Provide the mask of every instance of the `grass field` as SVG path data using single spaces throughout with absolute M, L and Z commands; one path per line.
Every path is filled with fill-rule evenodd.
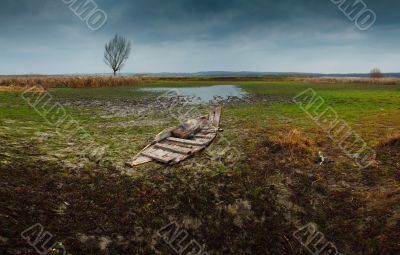
M 32 252 L 19 235 L 23 230 L 39 222 L 61 242 L 69 253 L 102 254 L 154 254 L 157 250 L 164 254 L 177 254 L 155 233 L 170 222 L 177 222 L 210 254 L 309 254 L 292 235 L 298 228 L 309 223 L 316 223 L 320 232 L 344 254 L 400 254 L 400 85 L 360 83 L 322 83 L 306 81 L 224 80 L 175 80 L 149 79 L 142 85 L 99 88 L 48 88 L 52 103 L 59 103 L 69 116 L 79 124 L 80 129 L 72 135 L 63 135 L 63 130 L 56 128 L 57 117 L 64 116 L 61 110 L 48 122 L 23 99 L 20 92 L 0 92 L 0 247 L 14 255 Z M 247 99 L 223 102 L 222 135 L 207 151 L 177 166 L 166 166 L 153 163 L 132 169 L 124 166 L 125 162 L 153 139 L 155 135 L 164 129 L 179 123 L 174 113 L 184 113 L 193 108 L 205 114 L 209 105 L 164 107 L 158 104 L 158 94 L 139 91 L 137 87 L 180 87 L 222 85 L 236 85 L 251 94 Z M 339 148 L 338 144 L 297 105 L 292 101 L 295 96 L 311 87 L 377 154 L 373 163 L 366 168 L 361 168 Z M 214 153 L 231 147 L 240 152 L 239 161 Z M 100 157 L 91 155 L 94 149 L 102 148 Z M 321 164 L 317 160 L 320 153 L 328 160 Z

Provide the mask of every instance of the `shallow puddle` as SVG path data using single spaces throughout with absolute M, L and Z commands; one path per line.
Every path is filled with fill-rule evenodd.
M 176 96 L 188 98 L 192 104 L 204 104 L 217 101 L 221 101 L 233 99 L 240 99 L 249 94 L 239 87 L 234 85 L 216 85 L 214 86 L 190 87 L 178 87 L 160 88 L 143 88 L 139 91 L 151 92 L 164 93 L 172 95 L 175 94 Z

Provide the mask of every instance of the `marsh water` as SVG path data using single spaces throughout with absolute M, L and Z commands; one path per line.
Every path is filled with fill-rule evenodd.
M 166 93 L 175 94 L 178 96 L 186 97 L 190 99 L 192 104 L 204 104 L 216 101 L 235 99 L 240 99 L 249 94 L 239 87 L 235 85 L 216 85 L 214 86 L 210 86 L 188 87 L 172 87 L 164 88 L 166 87 L 150 88 L 144 88 L 140 89 L 141 91 L 161 93 Z

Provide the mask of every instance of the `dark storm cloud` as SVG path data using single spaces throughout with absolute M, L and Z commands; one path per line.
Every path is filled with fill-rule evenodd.
M 0 53 L 1 65 L 0 73 L 26 73 L 35 72 L 48 73 L 101 72 L 108 71 L 101 61 L 103 43 L 116 33 L 123 34 L 134 42 L 133 56 L 124 70 L 128 72 L 226 70 L 345 72 L 366 71 L 375 65 L 396 71 L 395 61 L 399 56 L 398 44 L 399 40 L 398 31 L 400 21 L 398 14 L 399 2 L 392 0 L 363 0 L 378 15 L 377 23 L 368 31 L 359 31 L 330 0 L 283 0 L 279 1 L 257 0 L 131 0 L 122 1 L 94 0 L 108 15 L 107 25 L 97 31 L 92 31 L 60 0 L 1 0 L 0 5 L 0 47 L 5 50 Z

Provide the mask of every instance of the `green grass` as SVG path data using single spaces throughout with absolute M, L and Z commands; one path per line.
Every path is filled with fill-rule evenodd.
M 234 118 L 257 122 L 263 122 L 263 118 L 274 119 L 283 116 L 301 120 L 304 126 L 310 124 L 306 116 L 299 107 L 292 102 L 292 98 L 306 89 L 312 88 L 324 99 L 326 106 L 332 107 L 337 111 L 341 118 L 349 122 L 357 124 L 366 120 L 374 120 L 376 125 L 386 122 L 394 116 L 398 116 L 400 101 L 400 86 L 390 85 L 391 86 L 354 84 L 309 84 L 294 82 L 264 82 L 260 81 L 240 82 L 195 81 L 191 82 L 185 81 L 158 81 L 143 85 L 147 87 L 175 87 L 208 86 L 222 84 L 230 84 L 237 85 L 251 93 L 271 96 L 272 104 L 257 103 L 236 105 L 227 107 L 227 113 L 231 113 Z M 88 88 L 82 89 L 62 88 L 50 89 L 49 93 L 53 96 L 55 102 L 59 101 L 66 102 L 73 100 L 96 100 L 100 101 L 117 100 L 135 100 L 145 99 L 150 102 L 157 94 L 140 91 L 135 87 L 118 87 L 114 88 Z M 37 127 L 45 125 L 43 119 L 16 93 L 0 93 L 0 120 L 17 120 L 18 124 L 14 124 L 14 128 L 23 125 L 28 122 Z M 77 120 L 88 126 L 108 122 L 129 121 L 133 118 L 124 118 L 100 119 L 96 117 L 103 109 L 98 109 L 94 106 L 90 107 L 76 108 L 66 107 L 67 112 Z
M 227 136 L 233 138 L 237 135 L 236 130 L 242 126 L 251 123 L 251 128 L 267 128 L 271 130 L 281 130 L 289 125 L 311 133 L 318 127 L 297 105 L 292 102 L 292 98 L 308 88 L 312 88 L 324 99 L 326 107 L 330 106 L 338 113 L 339 117 L 344 120 L 356 131 L 363 135 L 368 142 L 375 144 L 385 135 L 395 130 L 400 125 L 400 86 L 392 85 L 334 84 L 308 84 L 296 82 L 235 81 L 191 81 L 157 81 L 142 85 L 144 87 L 175 87 L 208 86 L 223 84 L 230 84 L 239 86 L 249 93 L 268 96 L 266 102 L 241 103 L 234 105 L 225 106 L 222 122 Z M 110 147 L 111 155 L 117 159 L 121 165 L 130 155 L 136 152 L 156 134 L 165 128 L 178 122 L 170 116 L 161 116 L 157 113 L 163 109 L 155 109 L 147 115 L 145 122 L 134 115 L 113 116 L 107 106 L 99 106 L 92 104 L 79 106 L 81 102 L 112 102 L 111 105 L 126 101 L 132 102 L 140 101 L 144 104 L 151 104 L 158 94 L 140 91 L 137 87 L 115 87 L 113 88 L 86 88 L 82 89 L 66 88 L 57 88 L 48 90 L 52 97 L 52 103 L 59 102 L 63 103 L 78 102 L 78 106 L 70 106 L 64 107 L 69 116 L 78 122 L 81 127 L 88 131 L 95 141 L 104 146 Z M 54 133 L 54 126 L 50 125 L 16 93 L 4 93 L 0 94 L 0 122 L 2 126 L 0 133 L 28 139 L 38 139 L 36 133 L 41 132 L 47 132 Z M 41 141 L 43 149 L 51 143 L 52 150 L 69 148 L 61 138 L 56 137 Z M 114 110 L 118 111 L 119 104 L 115 104 Z M 127 110 L 134 110 L 134 105 L 127 108 Z M 207 107 L 200 107 L 205 114 Z M 83 145 L 77 139 L 74 143 Z M 107 118 L 101 117 L 105 115 L 112 116 Z M 140 124 L 133 124 L 136 120 Z

